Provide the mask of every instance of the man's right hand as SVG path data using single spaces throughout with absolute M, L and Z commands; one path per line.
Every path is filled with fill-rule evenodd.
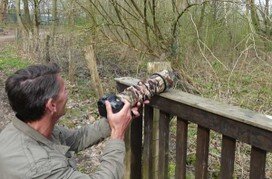
M 132 118 L 131 113 L 130 104 L 128 101 L 124 100 L 123 99 L 124 104 L 123 108 L 117 113 L 113 113 L 112 110 L 110 103 L 107 101 L 104 103 L 106 104 L 107 116 L 111 130 L 111 139 L 119 139 L 123 140 L 124 138 L 125 132 L 128 127 L 130 123 Z

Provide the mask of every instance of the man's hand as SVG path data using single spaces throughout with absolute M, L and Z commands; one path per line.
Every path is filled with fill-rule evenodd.
M 143 104 L 139 102 L 131 109 L 131 113 L 133 118 L 136 118 L 140 116 L 140 114 L 138 110 L 139 110 L 139 108 L 145 104 L 149 104 L 149 100 L 145 100 L 143 103 Z
M 104 103 L 106 104 L 107 116 L 109 123 L 110 126 L 112 131 L 111 132 L 111 139 L 124 139 L 124 135 L 127 128 L 132 118 L 131 113 L 130 104 L 128 101 L 124 100 L 124 105 L 122 109 L 117 113 L 113 113 L 112 110 L 110 103 L 107 101 Z
M 110 103 L 107 101 L 105 101 L 107 113 L 107 117 L 112 131 L 111 132 L 111 138 L 114 139 L 124 139 L 124 135 L 126 130 L 130 123 L 132 119 L 132 118 L 136 118 L 140 116 L 140 114 L 138 110 L 141 106 L 141 104 L 139 101 L 136 105 L 136 106 L 131 109 L 130 108 L 130 103 L 126 100 L 122 100 L 124 103 L 124 105 L 122 109 L 117 113 L 113 113 L 112 110 Z M 150 102 L 147 100 L 143 102 L 145 103 L 143 104 L 147 104 Z

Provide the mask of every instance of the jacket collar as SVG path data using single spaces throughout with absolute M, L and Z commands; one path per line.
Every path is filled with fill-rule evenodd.
M 44 144 L 50 148 L 51 148 L 55 149 L 64 154 L 68 151 L 70 147 L 63 145 L 58 145 L 51 141 L 45 137 L 40 133 L 22 121 L 18 119 L 14 118 L 12 121 L 13 125 L 19 130 L 36 141 L 37 141 Z

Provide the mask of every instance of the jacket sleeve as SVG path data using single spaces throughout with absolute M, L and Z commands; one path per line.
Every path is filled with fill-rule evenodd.
M 101 159 L 101 163 L 97 171 L 91 175 L 87 175 L 73 169 L 73 168 L 66 166 L 68 167 L 60 167 L 60 166 L 56 161 L 53 166 L 52 164 L 49 170 L 45 170 L 45 172 L 43 173 L 39 173 L 34 176 L 31 177 L 36 178 L 43 178 L 56 179 L 60 178 L 75 179 L 120 179 L 123 177 L 124 169 L 124 165 L 123 165 L 125 153 L 125 146 L 124 141 L 120 140 L 109 140 L 106 145 Z
M 87 125 L 79 129 L 73 130 L 60 126 L 57 126 L 58 136 L 59 139 L 63 145 L 66 145 L 70 147 L 69 151 L 73 151 L 77 152 L 82 150 L 99 142 L 109 136 L 111 130 L 108 122 L 106 118 L 101 118 L 101 119 L 92 124 Z

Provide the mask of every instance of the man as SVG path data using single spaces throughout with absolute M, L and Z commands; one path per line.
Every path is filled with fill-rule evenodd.
M 2 131 L 0 135 L 0 179 L 17 178 L 68 178 L 72 179 L 79 178 L 122 178 L 123 174 L 123 162 L 125 153 L 124 136 L 125 131 L 132 119 L 131 112 L 137 117 L 139 114 L 137 106 L 131 110 L 129 102 L 124 101 L 125 105 L 120 112 L 114 114 L 108 101 L 106 102 L 107 118 L 103 118 L 91 125 L 88 125 L 78 130 L 70 130 L 60 126 L 56 125 L 60 117 L 65 114 L 65 107 L 67 100 L 68 93 L 65 86 L 64 81 L 60 75 L 60 68 L 55 64 L 49 65 L 37 65 L 28 67 L 18 71 L 13 75 L 7 79 L 5 88 L 11 106 L 14 111 L 17 118 Z M 98 171 L 89 176 L 75 170 L 75 163 L 71 157 L 72 151 L 78 152 L 100 141 L 110 135 L 110 139 L 106 145 L 101 158 L 101 164 Z

